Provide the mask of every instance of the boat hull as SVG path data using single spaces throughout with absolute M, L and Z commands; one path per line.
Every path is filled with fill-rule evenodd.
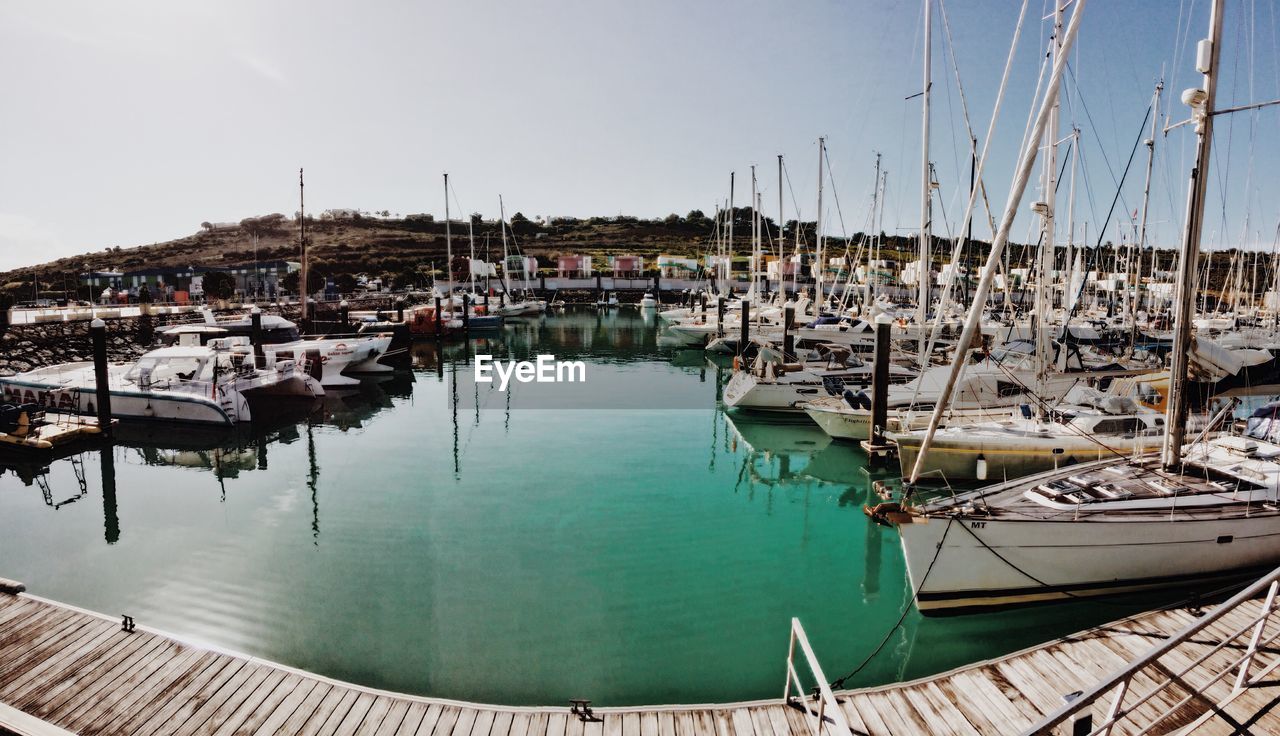
M 1164 441 L 1160 435 L 1133 438 L 1021 437 L 1014 439 L 976 440 L 973 435 L 958 434 L 955 438 L 935 435 L 921 473 L 949 480 L 994 480 L 1011 479 L 1077 464 L 1133 454 L 1135 446 L 1140 453 L 1158 449 Z M 905 476 L 914 468 L 923 437 L 915 434 L 895 434 L 890 436 L 897 446 L 902 471 Z M 985 460 L 985 478 L 978 478 L 978 459 Z
M 242 396 L 229 392 L 222 398 L 232 404 L 227 407 L 210 397 L 182 392 L 142 392 L 113 389 L 110 392 L 112 416 L 118 419 L 163 420 L 228 426 L 249 419 L 249 406 Z M 96 397 L 92 385 L 80 389 L 15 378 L 0 378 L 0 389 L 6 402 L 39 404 L 49 409 L 91 415 L 96 413 Z
M 924 613 L 954 613 L 1047 601 L 1098 596 L 1186 585 L 1272 568 L 1280 561 L 1280 512 L 1259 510 L 1253 517 L 1189 519 L 1152 518 L 1148 521 L 1080 520 L 1017 520 L 922 517 L 898 527 L 917 606 Z M 1177 560 L 1177 575 L 1171 574 L 1171 560 Z

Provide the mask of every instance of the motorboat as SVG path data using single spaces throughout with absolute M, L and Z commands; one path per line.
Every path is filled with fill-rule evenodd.
M 160 420 L 206 424 L 231 425 L 251 420 L 251 403 L 271 398 L 294 398 L 313 399 L 324 394 L 321 384 L 305 372 L 306 366 L 295 360 L 273 360 L 265 367 L 256 369 L 247 337 L 214 339 L 205 345 L 177 345 L 151 350 L 133 362 L 107 365 L 112 417 L 119 419 Z M 76 362 L 49 366 L 0 379 L 5 402 L 17 404 L 37 404 L 52 410 L 91 415 L 96 413 L 96 380 L 93 362 Z
M 848 347 L 823 343 L 807 353 L 802 362 L 786 362 L 780 351 L 768 346 L 759 347 L 749 368 L 735 370 L 723 393 L 725 406 L 733 409 L 803 415 L 802 403 L 831 394 L 840 395 L 847 390 L 867 388 L 872 381 L 873 363 L 852 355 Z M 915 377 L 915 372 L 897 365 L 890 365 L 890 382 L 902 383 Z
M 358 375 L 388 373 L 394 371 L 393 367 L 380 362 L 380 358 L 389 352 L 393 337 L 384 333 L 365 336 L 311 338 L 285 343 L 263 346 L 262 350 L 269 363 L 281 360 L 303 360 L 318 361 L 318 366 L 311 369 L 325 388 L 348 388 L 360 385 Z

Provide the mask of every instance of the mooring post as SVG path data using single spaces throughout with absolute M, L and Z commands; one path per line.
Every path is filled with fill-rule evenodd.
M 470 308 L 470 294 L 464 292 L 462 299 L 462 317 L 464 333 L 469 334 Z
M 109 439 L 112 435 L 110 393 L 106 341 L 106 331 L 105 322 L 99 318 L 94 318 L 90 325 L 90 331 L 95 378 L 95 407 L 100 430 L 103 436 Z
M 660 271 L 655 272 L 654 281 L 654 296 L 657 303 L 661 304 L 661 278 Z
M 707 293 L 704 291 L 699 294 L 701 317 L 701 323 L 705 324 L 706 320 L 707 306 Z
M 397 317 L 397 322 L 402 323 L 404 322 L 404 315 L 406 303 L 403 297 L 398 297 L 395 301 L 395 305 Z
M 602 281 L 602 274 L 598 273 L 595 275 L 596 283 L 596 287 L 598 291 L 603 292 Z
M 741 305 L 742 309 L 741 314 L 740 337 L 737 349 L 738 355 L 743 355 L 749 340 L 751 306 L 749 300 L 742 300 Z
M 723 337 L 724 333 L 725 303 L 725 299 L 722 295 L 717 298 L 717 321 L 718 319 L 717 330 L 718 336 Z
M 499 303 L 500 307 L 505 307 L 505 290 L 499 292 L 498 297 L 499 295 Z
M 254 358 L 254 364 L 256 368 L 261 368 L 265 365 L 265 361 L 262 344 L 262 316 L 260 308 L 255 305 L 250 309 L 251 329 L 251 335 L 250 335 Z
M 339 314 L 340 332 L 345 332 L 349 325 L 349 304 L 347 300 L 344 299 L 339 302 Z
M 784 361 L 791 359 L 794 354 L 794 335 L 792 331 L 794 319 L 794 307 L 789 305 L 784 308 L 783 354 Z
M 539 277 L 540 283 L 540 287 L 541 291 L 545 292 L 547 288 L 546 285 L 546 274 L 540 274 Z
M 884 430 L 887 419 L 887 393 L 889 377 L 890 337 L 891 318 L 884 313 L 875 318 L 876 330 L 872 388 L 872 414 L 868 440 L 872 447 L 882 447 L 886 445 Z
M 443 332 L 443 322 L 442 301 L 441 297 L 437 296 L 434 299 L 435 312 L 434 317 L 435 321 L 434 330 L 435 339 L 438 341 L 442 338 Z

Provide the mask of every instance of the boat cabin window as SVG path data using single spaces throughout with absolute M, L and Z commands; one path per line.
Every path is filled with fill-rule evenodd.
M 1097 434 L 1120 435 L 1130 435 L 1145 429 L 1143 422 L 1135 416 L 1126 418 L 1109 418 L 1098 421 L 1094 426 L 1092 431 Z

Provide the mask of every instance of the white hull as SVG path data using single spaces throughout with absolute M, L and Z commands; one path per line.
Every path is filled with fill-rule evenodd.
M 1074 520 L 1066 513 L 1061 520 L 988 520 L 932 518 L 923 523 L 903 523 L 899 529 L 912 587 L 917 591 L 917 607 L 923 611 L 959 610 L 1108 594 L 1168 586 L 1259 568 L 1273 568 L 1280 560 L 1280 514 L 1259 508 L 1253 517 L 1136 521 Z
M 392 372 L 393 368 L 377 361 L 389 349 L 392 338 L 388 336 L 350 338 L 327 338 L 264 346 L 263 350 L 269 365 L 277 359 L 301 359 L 313 352 L 319 353 L 321 362 L 320 383 L 325 388 L 347 388 L 359 386 L 359 379 L 352 374 L 371 374 Z

